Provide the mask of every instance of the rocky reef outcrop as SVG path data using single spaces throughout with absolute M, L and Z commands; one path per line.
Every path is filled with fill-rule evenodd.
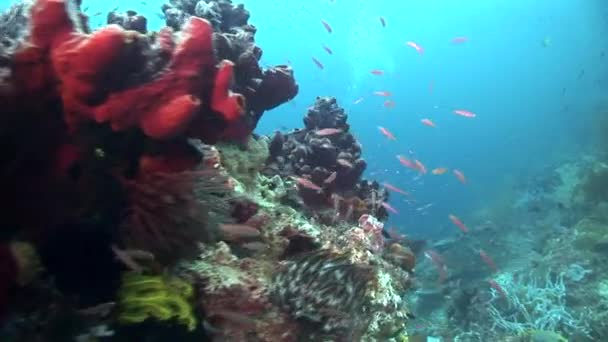
M 331 97 L 318 97 L 304 119 L 305 128 L 286 133 L 276 132 L 269 145 L 270 156 L 263 172 L 267 175 L 279 174 L 285 177 L 291 176 L 302 177 L 321 187 L 321 192 L 315 188 L 302 186 L 299 191 L 304 204 L 312 208 L 323 209 L 331 208 L 333 215 L 350 220 L 357 220 L 362 214 L 370 213 L 381 219 L 386 218 L 388 214 L 381 204 L 388 200 L 388 192 L 376 182 L 365 180 L 361 178 L 367 164 L 362 158 L 361 146 L 350 132 L 345 111 L 338 104 L 336 99 Z

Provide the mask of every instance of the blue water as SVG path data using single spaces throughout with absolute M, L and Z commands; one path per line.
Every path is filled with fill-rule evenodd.
M 608 57 L 603 56 L 608 50 L 608 2 L 600 0 L 494 0 L 490 1 L 416 0 L 405 1 L 323 0 L 243 0 L 252 17 L 250 21 L 259 28 L 255 40 L 264 49 L 263 65 L 292 63 L 301 91 L 293 101 L 265 114 L 257 129 L 258 133 L 267 134 L 279 129 L 302 127 L 302 116 L 317 96 L 335 96 L 348 113 L 352 131 L 363 144 L 368 177 L 388 182 L 412 192 L 416 202 L 407 204 L 401 195 L 393 195 L 390 202 L 401 214 L 392 216 L 389 223 L 408 233 L 427 237 L 456 231 L 447 219 L 449 213 L 458 214 L 465 222 L 475 209 L 492 201 L 514 179 L 523 179 L 566 155 L 575 158 L 592 149 L 596 133 L 594 126 L 608 107 Z M 102 24 L 107 11 L 115 7 L 121 10 L 133 9 L 149 18 L 149 29 L 157 30 L 165 23 L 157 14 L 162 3 L 151 1 L 85 1 L 81 8 L 86 8 L 94 27 Z M 419 179 L 396 160 L 396 154 L 409 155 L 423 162 L 429 170 L 437 167 L 458 168 L 466 174 L 468 185 L 460 184 L 451 173 L 440 176 L 427 175 Z M 392 110 L 383 106 L 384 98 L 372 95 L 373 91 L 391 91 L 396 105 Z M 388 141 L 378 131 L 377 126 L 384 126 L 397 136 L 397 141 Z M 453 109 L 468 109 L 478 116 L 471 119 L 452 114 Z M 404 44 L 413 40 L 426 49 L 423 56 Z M 422 118 L 431 118 L 439 127 L 431 128 L 419 123 Z M 452 44 L 451 39 L 465 35 L 469 40 L 463 44 Z M 424 215 L 415 208 L 434 203 Z M 333 27 L 331 35 L 324 29 L 321 18 Z M 312 61 L 313 56 L 326 66 L 322 71 Z M 377 77 L 369 72 L 379 68 L 386 73 Z M 335 52 L 331 56 L 323 50 L 324 44 Z M 382 27 L 378 16 L 385 18 L 386 27 Z M 352 103 L 361 96 L 365 99 L 357 105 Z M 9 4 L 2 0 L 0 8 Z

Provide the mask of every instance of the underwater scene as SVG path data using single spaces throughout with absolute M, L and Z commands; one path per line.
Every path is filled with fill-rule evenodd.
M 229 342 L 478 342 L 570 342 L 608 341 L 608 38 L 608 0 L 373 0 L 0 0 L 0 191 L 3 195 L 0 235 L 0 342 L 210 341 Z

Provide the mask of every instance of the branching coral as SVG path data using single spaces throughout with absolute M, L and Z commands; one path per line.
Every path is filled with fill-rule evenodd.
M 531 330 L 554 331 L 563 331 L 567 333 L 589 334 L 589 328 L 582 317 L 576 317 L 571 313 L 566 304 L 567 289 L 564 284 L 564 273 L 552 276 L 551 272 L 547 272 L 545 279 L 541 280 L 531 277 L 515 281 L 512 275 L 505 274 L 497 280 L 504 291 L 504 295 L 492 289 L 492 299 L 487 308 L 492 318 L 494 327 L 510 333 L 521 334 Z

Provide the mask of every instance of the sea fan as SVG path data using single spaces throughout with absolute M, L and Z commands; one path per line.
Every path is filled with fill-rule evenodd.
M 369 284 L 376 277 L 371 266 L 351 263 L 347 257 L 342 255 L 335 255 L 328 251 L 324 250 L 303 255 L 296 259 L 289 261 L 285 269 L 276 275 L 272 283 L 271 294 L 274 302 L 284 310 L 296 318 L 305 320 L 309 323 L 318 324 L 325 333 L 336 334 L 343 334 L 347 331 L 353 332 L 356 324 L 360 323 L 359 318 L 364 316 L 365 308 L 365 294 Z
M 228 204 L 229 194 L 232 190 L 230 180 L 217 163 L 210 162 L 211 156 L 206 150 L 204 159 L 196 169 L 174 172 L 141 172 L 137 177 L 123 181 L 129 195 L 130 207 L 123 231 L 123 239 L 128 248 L 135 248 L 152 252 L 156 259 L 164 263 L 172 263 L 182 257 L 196 256 L 198 249 L 198 242 L 210 242 L 215 240 L 217 232 L 217 224 L 230 214 L 230 208 Z

